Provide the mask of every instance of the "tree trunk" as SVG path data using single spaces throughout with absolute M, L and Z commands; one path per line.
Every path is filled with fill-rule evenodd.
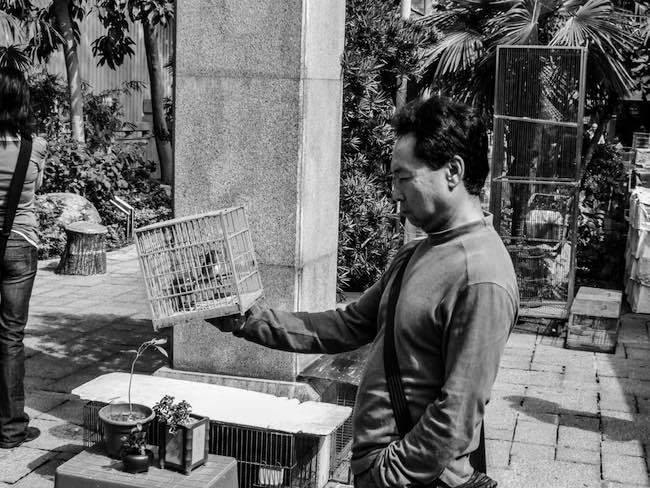
M 82 88 L 77 49 L 69 7 L 69 0 L 54 0 L 54 8 L 57 28 L 64 41 L 63 45 L 65 62 L 67 74 L 68 89 L 70 98 L 70 116 L 72 139 L 82 143 L 85 142 Z
M 149 75 L 153 122 L 154 135 L 156 143 L 156 147 L 160 165 L 161 177 L 162 182 L 166 184 L 171 184 L 173 175 L 173 160 L 171 144 L 171 139 L 164 114 L 163 101 L 164 96 L 162 78 L 162 66 L 157 41 L 157 34 L 155 28 L 145 18 L 142 21 L 147 64 Z

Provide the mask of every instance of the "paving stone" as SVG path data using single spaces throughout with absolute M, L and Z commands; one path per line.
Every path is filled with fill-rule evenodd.
M 507 467 L 509 463 L 511 443 L 510 441 L 498 440 L 494 440 L 486 439 L 486 462 L 488 467 Z
M 46 462 L 56 456 L 56 453 L 44 450 L 27 447 L 24 445 L 10 450 L 7 454 L 1 458 L 0 469 L 0 481 L 6 483 L 15 483 Z
M 32 419 L 44 413 L 65 402 L 69 399 L 68 395 L 57 393 L 47 392 L 39 390 L 27 390 L 25 397 L 25 410 Z
M 70 452 L 78 452 L 83 449 L 83 428 L 79 425 L 63 421 L 53 421 L 41 419 L 31 419 L 30 425 L 41 429 L 41 435 L 36 439 L 28 444 L 35 449 L 41 449 L 54 452 L 59 452 L 63 451 Z
M 650 415 L 650 398 L 636 397 L 637 407 L 638 405 L 638 410 L 640 414 L 649 415 Z
M 639 485 L 635 483 L 631 484 L 632 483 L 624 483 L 626 484 L 610 481 L 603 481 L 601 487 L 602 488 L 646 488 L 650 485 L 648 484 Z
M 515 431 L 514 441 L 518 442 L 536 444 L 542 444 L 551 446 L 555 446 L 557 441 L 557 426 L 554 424 L 542 422 L 527 422 L 520 419 L 517 423 Z
M 590 464 L 600 466 L 601 460 L 601 455 L 599 451 L 569 447 L 558 446 L 556 454 L 556 460 L 561 461 Z
M 601 451 L 604 453 L 622 455 L 637 457 L 644 457 L 644 448 L 642 443 L 638 440 L 622 441 L 614 441 L 604 438 L 601 443 Z
M 624 441 L 637 440 L 642 443 L 650 443 L 650 416 L 638 414 L 629 414 L 621 412 L 616 412 L 608 411 L 607 413 L 603 413 L 602 420 L 603 433 L 605 438 L 616 441 Z
M 62 420 L 70 424 L 83 425 L 83 407 L 87 402 L 77 399 L 72 400 L 68 400 L 45 413 L 40 414 L 37 418 L 57 422 Z
M 623 455 L 606 452 L 602 452 L 602 470 L 604 479 L 624 483 L 648 484 L 650 481 L 647 470 L 645 459 L 641 457 L 623 456 Z
M 508 469 L 494 469 L 494 477 L 498 482 L 499 488 L 601 488 L 600 467 L 588 464 L 540 460 L 536 463 L 517 466 L 513 465 Z
M 599 405 L 602 410 L 609 410 L 630 413 L 636 413 L 637 409 L 637 400 L 634 395 L 628 394 L 605 392 L 601 392 L 599 401 Z
M 528 385 L 538 385 L 540 386 L 556 384 L 561 382 L 563 378 L 561 374 L 551 372 L 539 371 L 526 371 L 511 369 L 503 369 L 499 371 L 497 378 L 497 382 L 504 384 L 510 383 Z
M 599 451 L 601 442 L 601 434 L 599 428 L 599 420 L 595 418 L 570 416 L 561 416 L 558 431 L 558 446 L 567 447 L 577 449 Z
M 550 445 L 535 444 L 531 443 L 513 442 L 511 448 L 510 461 L 511 465 L 534 465 L 539 462 L 548 461 L 553 461 L 555 458 L 555 447 Z
M 71 458 L 67 456 L 61 456 L 62 452 L 56 456 L 37 468 L 13 485 L 16 488 L 53 488 L 56 468 Z M 70 453 L 71 457 L 75 453 Z

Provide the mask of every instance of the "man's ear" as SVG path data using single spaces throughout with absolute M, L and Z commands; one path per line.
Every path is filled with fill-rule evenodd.
M 459 155 L 454 155 L 452 159 L 447 163 L 446 168 L 446 175 L 450 189 L 452 189 L 461 183 L 464 177 L 465 166 L 464 161 Z

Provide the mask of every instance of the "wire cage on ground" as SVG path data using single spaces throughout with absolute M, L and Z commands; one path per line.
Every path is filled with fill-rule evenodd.
M 521 299 L 520 316 L 566 318 L 573 295 L 577 230 L 577 192 L 581 171 L 586 59 L 586 48 L 535 46 L 498 46 L 497 51 L 494 127 L 490 193 L 490 207 L 495 228 L 503 240 L 511 256 L 516 271 Z
M 136 230 L 135 235 L 136 246 L 149 300 L 153 324 L 156 329 L 194 319 L 203 319 L 242 313 L 263 296 L 263 289 L 246 216 L 242 206 L 158 223 Z
M 231 424 L 210 419 L 209 453 L 232 457 L 237 460 L 239 488 L 317 488 L 317 482 L 319 437 L 311 435 L 291 433 Z M 106 403 L 89 401 L 83 407 L 84 445 L 88 447 L 95 445 L 103 446 L 103 428 L 99 418 L 98 412 Z M 155 418 L 147 428 L 147 444 L 158 445 L 159 427 Z

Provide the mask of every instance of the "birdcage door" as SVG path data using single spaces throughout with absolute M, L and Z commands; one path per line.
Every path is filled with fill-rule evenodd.
M 536 46 L 498 46 L 497 53 L 490 205 L 495 227 L 509 250 L 517 275 L 521 298 L 520 316 L 565 318 L 573 296 L 577 229 L 578 190 L 581 170 L 586 59 L 587 48 Z

